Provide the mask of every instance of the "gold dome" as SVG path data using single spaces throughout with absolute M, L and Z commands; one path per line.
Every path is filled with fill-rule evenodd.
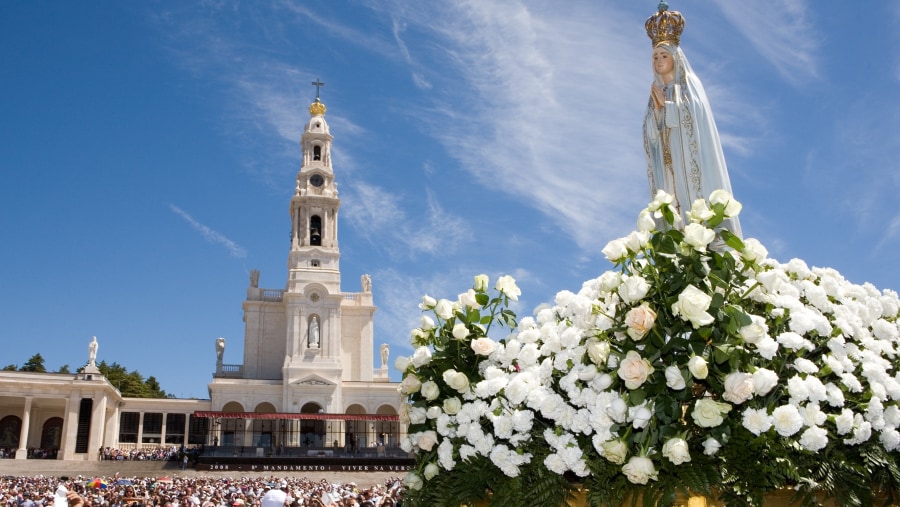
M 314 103 L 309 106 L 309 111 L 312 116 L 324 115 L 326 111 L 325 105 L 320 101 L 318 97 L 317 97 Z

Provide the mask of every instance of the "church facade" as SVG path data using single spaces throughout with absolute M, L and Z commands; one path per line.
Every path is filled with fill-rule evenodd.
M 338 235 L 339 198 L 331 156 L 332 135 L 325 119 L 326 106 L 318 98 L 309 106 L 310 118 L 301 137 L 302 161 L 290 202 L 291 240 L 285 289 L 259 288 L 259 271 L 252 271 L 243 307 L 244 335 L 242 364 L 224 364 L 225 338 L 216 339 L 216 369 L 208 388 L 210 400 L 149 399 L 125 398 L 93 366 L 98 342 L 91 342 L 88 367 L 76 374 L 0 372 L 0 453 L 9 457 L 56 457 L 60 459 L 99 459 L 102 448 L 134 449 L 170 446 L 202 446 L 208 455 L 294 456 L 348 454 L 375 451 L 382 457 L 397 451 L 403 430 L 398 415 L 401 400 L 397 383 L 390 382 L 388 374 L 389 351 L 387 343 L 376 348 L 380 367 L 375 368 L 374 318 L 375 310 L 370 275 L 362 275 L 358 292 L 342 292 Z

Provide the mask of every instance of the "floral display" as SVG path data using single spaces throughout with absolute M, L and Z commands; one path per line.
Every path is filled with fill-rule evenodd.
M 671 196 L 662 192 L 639 214 L 637 230 L 602 249 L 615 268 L 585 282 L 578 292 L 560 291 L 552 305 L 540 305 L 531 316 L 519 319 L 508 307 L 522 294 L 512 277 L 501 276 L 492 287 L 486 275 L 475 276 L 473 287 L 453 300 L 423 297 L 421 324 L 412 331 L 413 356 L 398 358 L 395 366 L 404 373 L 400 389 L 409 400 L 400 410 L 409 432 L 402 445 L 416 456 L 416 467 L 405 480 L 411 505 L 469 505 L 488 498 L 492 505 L 562 505 L 578 484 L 590 505 L 619 506 L 629 498 L 641 499 L 644 505 L 671 505 L 680 493 L 716 496 L 729 505 L 762 505 L 765 493 L 789 486 L 806 502 L 818 494 L 836 499 L 840 505 L 872 505 L 874 492 L 891 496 L 900 485 L 900 372 L 898 368 L 900 300 L 896 292 L 850 283 L 833 269 L 812 268 L 797 258 L 785 264 L 772 260 L 759 240 L 738 238 L 719 225 L 740 212 L 741 206 L 730 194 L 719 191 L 692 204 L 689 224 L 681 224 Z

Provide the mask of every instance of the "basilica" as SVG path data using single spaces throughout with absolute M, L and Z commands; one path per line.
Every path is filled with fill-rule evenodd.
M 244 335 L 242 364 L 223 364 L 226 339 L 215 339 L 217 358 L 207 400 L 126 398 L 96 368 L 97 339 L 90 343 L 88 365 L 76 374 L 18 372 L 0 371 L 0 452 L 13 458 L 46 457 L 69 460 L 97 460 L 105 448 L 124 450 L 179 446 L 203 448 L 200 463 L 211 469 L 222 466 L 238 471 L 247 460 L 368 456 L 375 458 L 406 457 L 397 445 L 404 430 L 398 415 L 401 399 L 397 385 L 388 377 L 389 345 L 378 346 L 378 368 L 375 363 L 373 288 L 369 275 L 362 275 L 358 292 L 342 292 L 338 232 L 340 202 L 331 156 L 332 136 L 325 118 L 326 108 L 317 95 L 300 140 L 302 160 L 290 202 L 291 237 L 286 284 L 283 289 L 259 288 L 259 271 L 252 270 L 243 307 Z

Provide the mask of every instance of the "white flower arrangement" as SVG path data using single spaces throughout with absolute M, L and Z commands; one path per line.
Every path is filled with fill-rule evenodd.
M 646 502 L 671 502 L 677 490 L 717 495 L 731 505 L 759 505 L 765 492 L 790 485 L 803 493 L 824 492 L 846 504 L 871 502 L 872 488 L 896 491 L 900 482 L 900 371 L 896 362 L 900 351 L 900 301 L 896 292 L 850 283 L 834 270 L 809 267 L 797 258 L 784 265 L 772 260 L 759 240 L 738 238 L 718 225 L 740 212 L 741 204 L 723 191 L 691 207 L 691 222 L 679 231 L 672 197 L 662 192 L 638 216 L 638 231 L 608 244 L 603 252 L 616 268 L 584 283 L 579 292 L 560 291 L 553 306 L 544 305 L 520 322 L 507 305 L 522 294 L 512 277 L 500 277 L 491 296 L 487 275 L 476 275 L 473 287 L 453 301 L 425 296 L 420 306 L 427 314 L 411 335 L 415 353 L 395 362 L 403 374 L 400 391 L 410 397 L 400 416 L 409 422 L 409 435 L 402 446 L 415 454 L 418 464 L 406 480 L 413 505 L 469 504 L 491 493 L 493 500 L 515 504 L 559 504 L 569 495 L 572 480 L 585 484 L 591 505 L 618 505 L 630 494 L 641 494 Z M 497 326 L 506 326 L 511 332 L 497 341 Z

